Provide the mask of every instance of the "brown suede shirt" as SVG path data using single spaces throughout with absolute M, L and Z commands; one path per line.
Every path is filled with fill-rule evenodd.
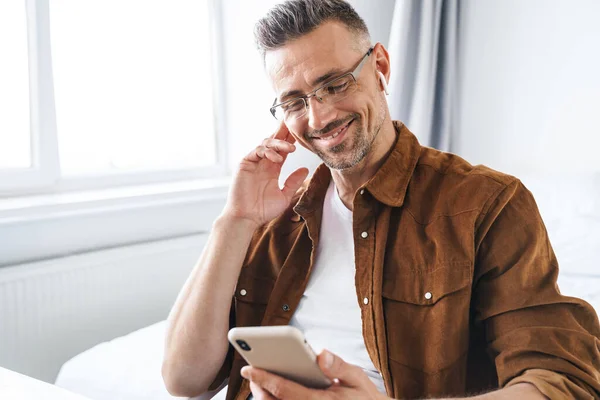
M 361 309 L 364 342 L 371 359 L 382 375 L 389 396 L 406 399 L 469 395 L 522 382 L 530 382 L 551 399 L 572 398 L 583 399 L 600 398 L 600 328 L 597 315 L 589 304 L 579 299 L 562 296 L 557 286 L 558 265 L 533 197 L 518 179 L 481 166 L 473 166 L 457 156 L 421 146 L 414 135 L 400 122 L 395 122 L 398 138 L 393 150 L 375 176 L 356 193 L 353 203 L 356 300 Z M 313 263 L 319 237 L 323 201 L 331 176 L 328 168 L 321 164 L 287 211 L 255 233 L 240 275 L 231 312 L 231 326 L 276 325 L 288 324 L 302 297 Z M 228 399 L 246 399 L 250 392 L 248 382 L 239 376 L 244 360 L 231 349 L 211 389 L 229 377 Z

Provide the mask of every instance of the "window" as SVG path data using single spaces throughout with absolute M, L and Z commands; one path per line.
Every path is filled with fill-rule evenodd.
M 0 170 L 31 168 L 32 163 L 31 152 L 29 102 L 29 82 L 27 44 L 27 24 L 25 3 L 17 1 L 1 1 L 0 6 L 0 54 L 2 61 L 0 65 Z
M 0 50 L 4 61 L 0 65 L 0 89 L 0 108 L 0 190 L 12 195 L 30 191 L 56 191 L 210 177 L 225 173 L 224 150 L 218 135 L 215 101 L 216 81 L 211 33 L 214 20 L 210 1 L 184 0 L 29 0 L 0 2 Z

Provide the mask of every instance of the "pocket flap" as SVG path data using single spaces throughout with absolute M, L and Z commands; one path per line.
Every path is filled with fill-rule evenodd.
M 250 303 L 263 304 L 267 305 L 275 282 L 272 279 L 252 277 L 246 274 L 245 276 L 241 276 L 238 282 L 235 293 L 235 298 L 240 301 Z
M 417 267 L 411 268 L 401 268 L 394 271 L 385 271 L 382 291 L 382 295 L 387 298 L 398 301 L 420 305 L 432 305 L 447 295 L 457 291 L 469 285 L 471 281 L 471 273 L 470 262 L 447 264 L 430 268 L 421 268 Z

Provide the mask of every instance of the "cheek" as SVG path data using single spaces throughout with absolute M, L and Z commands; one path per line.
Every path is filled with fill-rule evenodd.
M 381 99 L 378 93 L 376 93 L 371 97 L 369 98 L 368 103 L 368 123 L 370 126 L 370 128 L 378 124 L 381 118 L 382 110 L 382 106 Z
M 378 93 L 372 91 L 371 88 L 363 88 L 361 91 L 356 93 L 357 97 L 357 103 L 354 103 L 358 106 L 356 112 L 360 113 L 366 120 L 372 119 L 374 114 L 377 115 L 379 106 L 378 103 Z
M 297 127 L 293 126 L 288 126 L 288 129 L 297 142 L 302 142 L 303 138 L 301 134 L 299 133 L 301 132 Z
M 356 108 L 356 112 L 360 114 L 362 120 L 361 123 L 363 129 L 369 132 L 373 125 L 375 124 L 379 114 L 378 108 L 378 104 L 374 101 L 375 99 L 371 97 L 365 96 L 362 100 L 360 106 Z
M 310 151 L 312 151 L 312 150 L 309 143 L 307 143 L 303 137 L 299 132 L 297 128 L 288 126 L 288 128 L 290 132 L 296 140 L 296 144 L 299 144 L 306 149 Z

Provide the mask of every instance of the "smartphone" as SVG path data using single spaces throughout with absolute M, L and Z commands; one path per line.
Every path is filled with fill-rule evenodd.
M 315 354 L 308 344 L 300 330 L 291 326 L 263 326 L 259 327 L 243 327 L 231 329 L 228 334 L 228 340 L 246 361 L 250 365 L 281 376 L 310 388 L 325 389 L 332 384 L 331 380 L 322 372 L 317 363 Z

